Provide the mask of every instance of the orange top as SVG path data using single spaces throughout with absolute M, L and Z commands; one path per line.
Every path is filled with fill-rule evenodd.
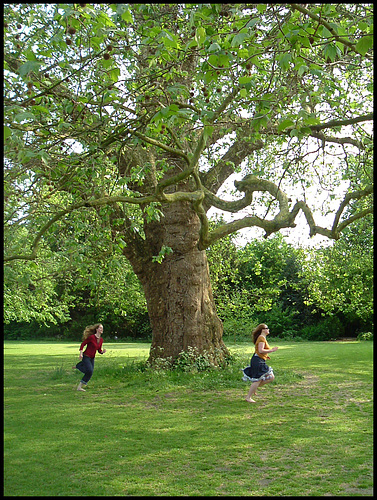
M 260 353 L 258 349 L 258 345 L 262 342 L 265 343 L 264 349 L 270 349 L 270 347 L 265 337 L 261 335 L 257 338 L 255 345 L 255 352 L 260 358 L 265 359 L 263 360 L 269 359 L 268 353 Z

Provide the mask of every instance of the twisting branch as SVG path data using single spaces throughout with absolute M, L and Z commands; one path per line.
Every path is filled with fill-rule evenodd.
M 343 201 L 339 207 L 338 211 L 337 211 L 335 216 L 332 230 L 334 231 L 337 229 L 340 218 L 346 206 L 349 204 L 350 200 L 355 199 L 359 199 L 368 195 L 372 193 L 373 191 L 373 186 L 368 186 L 366 189 L 352 192 L 346 194 Z M 359 218 L 361 217 L 356 217 Z
M 368 214 L 374 212 L 372 208 L 366 209 L 351 217 L 339 224 L 339 219 L 345 208 L 352 199 L 359 199 L 367 196 L 373 192 L 373 186 L 369 186 L 363 190 L 351 192 L 346 195 L 337 212 L 331 229 L 326 228 L 316 225 L 312 212 L 308 205 L 303 201 L 297 201 L 291 211 L 289 211 L 287 195 L 273 182 L 261 179 L 253 175 L 247 175 L 243 180 L 234 183 L 237 189 L 246 193 L 245 199 L 234 202 L 226 202 L 216 197 L 204 189 L 205 193 L 217 207 L 227 211 L 227 204 L 232 208 L 232 203 L 244 203 L 247 196 L 251 196 L 254 191 L 260 191 L 269 192 L 279 203 L 280 209 L 278 213 L 273 219 L 269 220 L 255 216 L 248 216 L 243 218 L 218 227 L 206 235 L 200 242 L 200 249 L 204 249 L 209 246 L 215 241 L 240 229 L 248 227 L 259 227 L 265 230 L 265 237 L 284 228 L 292 228 L 296 227 L 295 220 L 300 210 L 303 212 L 309 227 L 311 238 L 318 233 L 330 239 L 339 239 L 341 233 L 343 229 L 356 220 L 361 218 Z

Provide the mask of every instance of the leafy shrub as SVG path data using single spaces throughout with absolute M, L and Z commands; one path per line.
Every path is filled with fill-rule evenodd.
M 357 340 L 362 341 L 373 341 L 373 333 L 371 332 L 366 332 L 362 333 L 359 333 L 357 337 Z
M 224 360 L 221 364 L 221 366 L 217 366 L 213 361 L 210 354 L 205 352 L 203 353 L 199 353 L 198 349 L 190 346 L 186 349 L 188 350 L 181 351 L 178 357 L 175 361 L 172 366 L 173 369 L 177 369 L 180 371 L 190 372 L 194 372 L 194 373 L 213 369 L 216 370 L 220 368 L 224 368 L 234 363 L 234 355 L 230 354 L 226 356 Z
M 318 323 L 313 325 L 308 325 L 303 328 L 301 332 L 302 338 L 306 340 L 318 341 L 335 340 L 335 339 L 343 336 L 345 329 L 339 318 L 336 316 L 326 317 L 326 318 Z
M 181 351 L 177 359 L 174 364 L 174 368 L 177 368 L 183 371 L 188 371 L 193 372 L 207 370 L 215 366 L 211 362 L 209 355 L 206 353 L 200 354 L 197 348 L 190 347 L 189 345 L 186 351 Z
M 154 371 L 158 371 L 171 370 L 173 365 L 172 366 L 172 362 L 171 357 L 167 358 L 161 358 L 154 358 L 153 361 L 153 365 L 148 367 L 154 370 Z
M 289 340 L 295 337 L 298 333 L 297 321 L 296 317 L 298 312 L 289 308 L 284 309 L 279 305 L 274 305 L 270 310 L 263 313 L 263 319 L 261 316 L 259 323 L 266 323 L 269 327 L 273 336 L 277 336 L 280 338 Z
M 17 322 L 13 321 L 7 324 L 4 324 L 4 340 L 25 340 L 42 339 L 56 336 L 56 335 L 59 330 L 59 326 L 55 325 L 47 326 L 49 325 L 41 325 L 33 321 L 29 323 L 27 322 Z
M 223 321 L 223 327 L 224 331 L 223 334 L 224 338 L 232 339 L 232 340 L 236 341 L 241 338 L 245 338 L 250 339 L 252 330 L 255 326 L 253 322 L 248 318 L 228 318 Z

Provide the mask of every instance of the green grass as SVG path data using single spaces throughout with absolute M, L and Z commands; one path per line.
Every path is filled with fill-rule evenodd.
M 244 402 L 249 385 L 241 381 L 241 368 L 247 365 L 252 351 L 250 343 L 227 344 L 236 359 L 227 369 L 195 373 L 144 370 L 144 363 L 149 351 L 149 344 L 104 343 L 108 351 L 104 356 L 97 355 L 94 375 L 85 393 L 75 391 L 81 374 L 70 367 L 78 361 L 78 343 L 6 341 L 4 349 L 4 496 L 133 496 L 137 495 L 166 496 L 369 496 L 373 494 L 372 342 L 275 342 L 271 338 L 271 345 L 281 346 L 268 363 L 274 368 L 276 380 L 259 391 L 256 405 Z

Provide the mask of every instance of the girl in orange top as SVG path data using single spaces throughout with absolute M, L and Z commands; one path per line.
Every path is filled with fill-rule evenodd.
M 266 359 L 269 359 L 268 354 L 276 351 L 278 347 L 271 348 L 267 342 L 266 337 L 270 332 L 266 324 L 260 324 L 253 330 L 252 335 L 253 341 L 255 345 L 255 352 L 250 362 L 250 366 L 245 368 L 243 371 L 244 375 L 243 380 L 252 382 L 250 389 L 246 398 L 247 402 L 255 403 L 252 397 L 256 392 L 257 388 L 262 386 L 267 383 L 272 382 L 274 379 L 273 369 L 266 364 Z

